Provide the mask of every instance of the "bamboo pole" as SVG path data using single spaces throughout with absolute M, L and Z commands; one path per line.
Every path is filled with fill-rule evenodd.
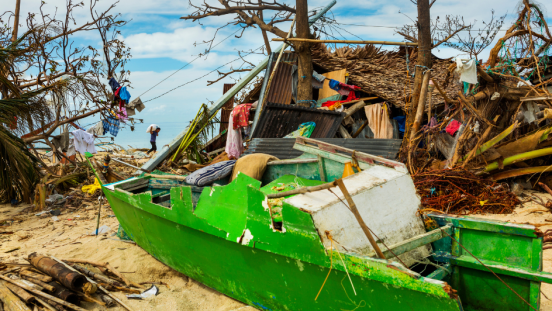
M 410 46 L 418 46 L 418 43 L 406 42 L 379 41 L 369 40 L 320 40 L 314 39 L 292 38 L 275 38 L 271 41 L 277 41 L 281 42 L 282 41 L 299 42 L 320 43 L 332 43 L 355 44 L 376 44 L 389 45 Z
M 130 311 L 133 311 L 130 307 L 125 304 L 111 293 L 104 288 L 99 284 L 85 275 L 84 276 L 88 281 L 89 282 L 97 285 L 99 289 L 109 296 L 118 303 L 125 308 Z M 51 258 L 67 267 L 69 269 L 78 273 L 80 273 L 78 271 L 69 265 L 62 261 L 52 256 L 51 257 Z M 108 265 L 107 261 L 105 264 Z
M 0 298 L 3 303 L 4 309 L 6 311 L 31 311 L 22 300 L 6 286 L 6 282 L 0 282 Z
M 485 131 L 478 141 L 475 148 L 474 148 L 465 156 L 461 159 L 458 161 L 462 161 L 464 160 L 466 161 L 462 164 L 462 168 L 464 168 L 480 149 L 480 147 L 485 140 L 487 139 L 491 132 L 493 128 L 489 126 Z M 498 115 L 494 117 L 493 123 L 497 121 L 499 117 L 499 115 Z
M 349 208 L 357 220 L 367 238 L 377 254 L 380 259 L 386 259 L 386 258 L 372 236 L 370 230 L 365 223 L 360 214 L 353 200 L 343 182 L 341 178 L 335 181 L 342 192 L 349 205 Z
M 496 181 L 508 178 L 514 177 L 531 174 L 547 172 L 552 172 L 552 166 L 536 166 L 538 167 L 533 167 L 521 168 L 510 170 L 492 175 L 489 178 Z
M 20 275 L 21 278 L 28 281 L 40 286 L 50 292 L 51 292 L 55 291 L 55 287 L 51 285 L 34 278 L 24 275 Z
M 423 115 L 428 87 L 430 72 L 428 69 L 424 74 L 421 89 L 421 93 L 420 95 L 414 122 L 412 129 L 410 133 L 410 141 L 412 142 L 416 136 L 417 133 L 420 127 L 421 122 Z
M 492 139 L 481 145 L 481 147 L 477 148 L 477 151 L 476 151 L 474 156 L 478 156 L 478 155 L 483 153 L 505 138 L 520 124 L 517 120 L 516 122 L 499 134 Z M 470 153 L 460 160 L 462 161 L 466 160 L 469 157 Z M 490 128 L 492 129 L 492 127 L 489 127 L 486 131 Z M 496 121 L 496 116 L 495 119 Z
M 144 287 L 140 285 L 133 282 L 130 282 L 124 275 L 119 272 L 114 268 L 107 262 L 97 262 L 88 260 L 72 259 L 65 259 L 62 261 L 66 262 L 70 262 L 84 264 L 90 264 L 90 265 L 103 267 L 107 269 L 122 280 L 126 285 L 127 286 L 132 286 L 143 289 Z M 76 271 L 75 269 L 71 267 L 71 270 Z M 163 176 L 165 175 L 160 175 Z
M 42 281 L 43 282 L 50 282 L 54 279 L 50 276 L 49 276 L 31 271 L 27 269 L 23 269 L 18 273 L 22 276 L 25 276 Z
M 503 160 L 503 165 L 505 166 L 513 164 L 519 162 L 531 159 L 548 155 L 552 154 L 552 147 L 548 148 L 535 150 L 529 152 L 523 153 L 508 157 Z M 489 172 L 498 169 L 499 167 L 498 161 L 490 164 L 485 167 L 484 172 Z
M 16 285 L 34 294 L 48 299 L 74 310 L 81 311 L 87 311 L 87 310 L 70 303 L 69 303 L 58 298 L 42 292 L 31 287 L 11 279 L 3 275 L 0 275 L 0 279 L 2 279 L 6 281 Z M 28 309 L 21 309 L 24 310 L 31 310 L 27 308 Z
M 334 182 L 332 182 L 316 186 L 312 186 L 306 187 L 301 188 L 288 191 L 271 194 L 267 194 L 267 198 L 271 199 L 272 198 L 278 198 L 296 194 L 300 194 L 328 189 L 337 186 L 337 184 L 335 180 Z

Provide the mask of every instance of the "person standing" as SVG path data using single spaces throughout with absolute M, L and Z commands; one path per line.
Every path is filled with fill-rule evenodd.
M 146 153 L 148 156 L 151 151 L 156 152 L 157 150 L 156 143 L 156 139 L 160 132 L 161 128 L 156 125 L 151 125 L 148 128 L 147 132 L 152 134 L 151 135 L 150 142 L 152 146 L 151 149 L 146 152 Z

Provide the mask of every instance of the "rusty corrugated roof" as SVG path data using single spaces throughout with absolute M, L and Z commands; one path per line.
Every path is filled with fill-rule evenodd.
M 299 125 L 306 122 L 315 122 L 316 126 L 310 138 L 333 138 L 344 117 L 344 113 L 326 110 L 302 107 L 295 105 L 285 105 L 272 103 L 268 103 L 263 110 L 258 124 L 255 131 L 251 137 L 256 138 L 281 138 L 298 129 Z
M 292 64 L 297 63 L 297 55 L 294 53 L 283 53 L 282 57 L 278 66 L 275 74 L 270 85 L 266 102 L 289 105 L 291 102 L 292 95 L 291 88 L 291 76 Z M 268 66 L 270 69 L 267 75 L 265 75 L 265 79 L 269 79 L 279 54 L 273 53 L 273 57 L 270 58 Z

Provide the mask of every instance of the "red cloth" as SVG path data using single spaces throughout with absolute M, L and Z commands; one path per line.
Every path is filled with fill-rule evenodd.
M 456 120 L 452 120 L 447 126 L 445 130 L 446 132 L 452 136 L 454 136 L 456 132 L 457 132 L 461 125 L 461 123 L 460 122 Z
M 236 130 L 242 127 L 246 127 L 249 126 L 249 116 L 252 105 L 251 103 L 246 103 L 248 104 L 241 104 L 237 106 L 233 109 L 233 129 Z

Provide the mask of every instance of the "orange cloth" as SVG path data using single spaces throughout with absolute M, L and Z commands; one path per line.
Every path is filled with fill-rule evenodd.
M 387 109 L 383 107 L 381 103 L 365 106 L 365 110 L 368 121 L 368 125 L 374 134 L 374 138 L 379 139 L 393 139 L 393 127 L 388 114 Z

